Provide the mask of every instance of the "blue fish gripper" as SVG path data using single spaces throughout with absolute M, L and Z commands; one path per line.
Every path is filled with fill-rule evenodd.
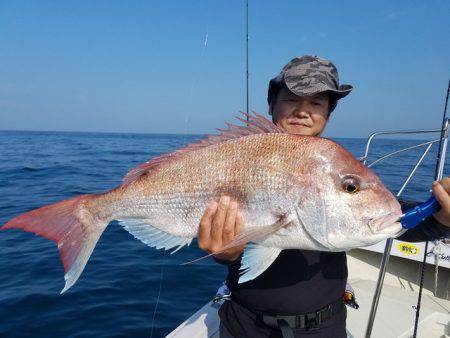
M 404 213 L 400 220 L 402 227 L 406 229 L 410 229 L 415 227 L 423 220 L 441 209 L 441 207 L 434 196 L 431 196 L 428 200 L 420 204 Z

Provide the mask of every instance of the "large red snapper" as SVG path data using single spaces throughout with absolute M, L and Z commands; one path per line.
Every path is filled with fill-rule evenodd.
M 117 220 L 135 237 L 151 247 L 177 250 L 190 243 L 197 234 L 199 219 L 210 201 L 226 194 L 239 201 L 246 223 L 245 230 L 223 249 L 251 242 L 246 248 L 242 262 L 241 283 L 256 277 L 269 267 L 283 249 L 305 249 L 327 251 L 343 251 L 351 248 L 369 245 L 395 235 L 402 229 L 396 221 L 401 214 L 400 206 L 394 196 L 383 186 L 378 177 L 338 144 L 325 138 L 302 136 L 287 133 L 256 113 L 245 126 L 230 126 L 219 134 L 174 152 L 153 159 L 128 173 L 122 185 L 105 193 L 96 195 L 84 195 L 40 208 L 21 215 L 6 223 L 1 229 L 20 228 L 56 241 L 64 266 L 66 283 L 63 292 L 70 288 L 80 276 L 100 236 L 112 220 Z

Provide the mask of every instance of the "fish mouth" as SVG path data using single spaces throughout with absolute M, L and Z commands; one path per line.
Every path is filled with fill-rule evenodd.
M 369 219 L 368 224 L 369 228 L 374 235 L 378 235 L 380 234 L 387 235 L 390 237 L 396 237 L 403 229 L 401 224 L 399 221 L 400 216 L 398 212 L 391 212 L 391 213 L 373 218 Z

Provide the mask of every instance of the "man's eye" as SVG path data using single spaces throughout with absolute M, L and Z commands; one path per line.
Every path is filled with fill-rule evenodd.
M 315 106 L 322 106 L 322 103 L 317 101 L 313 101 L 312 104 Z

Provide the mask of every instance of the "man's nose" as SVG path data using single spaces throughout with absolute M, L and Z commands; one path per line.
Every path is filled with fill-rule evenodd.
M 294 111 L 294 115 L 300 117 L 307 117 L 309 116 L 309 112 L 307 106 L 304 102 L 300 101 L 297 105 Z

